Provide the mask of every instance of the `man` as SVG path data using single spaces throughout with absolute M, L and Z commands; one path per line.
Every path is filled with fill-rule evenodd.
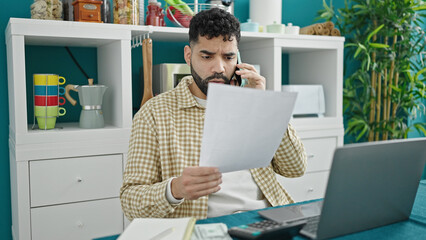
M 236 212 L 292 203 L 292 199 L 276 179 L 275 173 L 288 177 L 297 177 L 303 175 L 306 168 L 306 155 L 303 145 L 297 137 L 293 128 L 289 127 L 269 167 L 222 174 L 214 167 L 199 167 L 199 161 L 208 83 L 239 84 L 233 79 L 234 73 L 248 80 L 247 87 L 265 90 L 265 79 L 257 73 L 254 67 L 248 64 L 237 64 L 238 43 L 240 38 L 240 29 L 238 20 L 230 14 L 217 8 L 198 13 L 191 21 L 189 32 L 189 46 L 185 46 L 184 53 L 185 60 L 191 67 L 191 76 L 183 79 L 175 89 L 159 95 L 145 103 L 138 113 L 134 117 L 126 169 L 120 196 L 124 213 L 130 219 L 141 217 L 183 217 L 192 216 L 199 219 L 218 216 Z M 244 70 L 235 71 L 237 67 Z

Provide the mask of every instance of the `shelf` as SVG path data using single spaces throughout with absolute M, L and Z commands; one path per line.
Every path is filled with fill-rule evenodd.
M 6 32 L 10 31 L 11 34 L 19 34 L 26 35 L 26 44 L 31 45 L 68 46 L 82 46 L 97 47 L 107 43 L 115 39 L 127 39 L 149 33 L 151 38 L 155 41 L 188 42 L 188 29 L 175 27 L 160 27 L 140 25 L 113 24 L 109 23 L 99 23 L 77 22 L 15 18 L 10 18 Z M 318 41 L 326 43 L 331 41 L 334 42 L 344 42 L 344 37 L 319 36 L 307 35 L 289 35 L 272 33 L 252 32 L 246 32 L 242 31 L 240 43 L 242 44 L 264 40 L 275 40 L 279 42 L 293 42 L 305 41 L 314 41 L 313 48 L 316 48 Z M 13 28 L 9 28 L 12 23 Z
M 343 126 L 343 118 L 341 117 L 305 117 L 303 118 L 291 118 L 290 123 L 294 126 L 299 130 L 312 130 L 327 129 L 342 128 Z
M 111 24 L 109 26 L 101 24 L 80 22 L 57 21 L 53 20 L 20 19 L 17 18 L 11 18 L 6 29 L 6 36 L 17 35 L 25 36 L 25 45 L 55 46 L 89 47 L 99 47 L 117 40 L 130 40 L 131 35 L 128 29 L 115 26 Z
M 184 42 L 188 42 L 188 28 L 168 27 L 141 26 L 136 25 L 125 25 L 132 33 L 132 37 L 134 37 L 148 33 L 149 33 L 151 38 L 155 41 L 163 41 Z M 296 41 L 305 40 L 314 41 L 318 42 L 319 41 L 325 42 L 334 41 L 344 42 L 344 37 L 318 36 L 308 35 L 289 35 L 272 33 L 254 32 L 248 32 L 242 31 L 241 36 L 240 43 L 245 44 L 245 43 L 261 41 L 262 40 L 269 40 Z
M 286 35 L 282 34 L 262 33 L 247 33 L 242 35 L 242 39 L 240 43 L 242 49 L 258 49 L 279 48 L 282 53 L 297 53 L 324 51 L 343 49 L 344 37 L 319 36 L 309 35 Z
M 6 29 L 6 38 L 8 62 L 8 75 L 10 122 L 10 138 L 18 147 L 27 144 L 50 144 L 58 142 L 65 142 L 78 141 L 82 138 L 93 141 L 110 139 L 128 143 L 132 121 L 132 105 L 131 86 L 132 82 L 131 71 L 131 32 L 128 27 L 111 24 L 103 24 L 79 22 L 11 18 Z M 102 109 L 106 127 L 101 129 L 83 130 L 75 126 L 79 123 L 63 124 L 57 122 L 57 126 L 65 126 L 61 131 L 57 130 L 45 131 L 32 130 L 27 121 L 33 118 L 32 114 L 27 109 L 27 97 L 34 97 L 22 94 L 23 89 L 27 89 L 27 86 L 32 86 L 32 78 L 26 78 L 26 61 L 25 49 L 26 45 L 96 47 L 98 83 L 108 87 L 103 97 Z
M 104 128 L 86 129 L 80 128 L 78 123 L 57 123 L 54 129 L 46 130 L 38 129 L 36 124 L 34 129 L 33 130 L 33 125 L 28 125 L 28 134 L 48 134 L 63 133 L 77 131 L 83 131 L 94 132 L 102 130 L 106 130 L 107 131 L 113 129 L 121 129 L 121 128 L 111 125 L 106 124 Z
M 101 134 L 104 132 L 108 132 L 119 131 L 123 129 L 122 127 L 118 127 L 113 125 L 107 124 L 102 128 L 87 129 L 81 128 L 79 127 L 79 123 L 75 122 L 70 122 L 72 123 L 58 123 L 56 124 L 54 129 L 44 130 L 37 128 L 36 124 L 34 129 L 32 129 L 33 125 L 28 125 L 28 135 L 31 136 L 40 135 L 37 137 L 49 136 L 47 135 L 63 134 L 67 134 L 72 133 L 77 131 L 88 135 L 97 134 Z
M 128 152 L 128 140 L 130 136 L 130 129 L 126 129 L 107 126 L 101 129 L 81 129 L 74 123 L 58 124 L 58 127 L 63 127 L 63 129 L 58 128 L 50 130 L 33 130 L 21 137 L 26 140 L 17 145 L 12 136 L 14 132 L 10 132 L 9 147 L 12 152 L 16 155 L 16 161 L 25 161 L 45 159 L 67 158 L 71 157 L 100 155 L 111 154 L 122 154 Z
M 46 130 L 37 129 L 32 129 L 32 124 L 28 126 L 28 132 L 20 135 L 15 133 L 12 128 L 10 131 L 10 139 L 18 145 L 33 144 L 50 144 L 54 143 L 61 142 L 65 143 L 75 141 L 96 141 L 100 139 L 105 142 L 106 141 L 117 142 L 121 139 L 125 139 L 127 143 L 130 136 L 131 127 L 124 128 L 111 125 L 107 125 L 103 128 L 89 129 L 83 129 L 79 127 L 78 123 L 57 123 L 54 129 Z M 20 141 L 16 143 L 16 138 L 20 139 Z

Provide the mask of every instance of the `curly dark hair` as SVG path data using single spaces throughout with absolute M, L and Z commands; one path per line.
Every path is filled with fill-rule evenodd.
M 199 35 L 208 38 L 206 39 L 211 39 L 215 37 L 223 36 L 223 41 L 228 41 L 232 40 L 232 37 L 235 37 L 238 43 L 241 37 L 240 30 L 240 24 L 237 18 L 236 18 L 231 14 L 222 9 L 216 8 L 211 8 L 211 9 L 202 11 L 195 15 L 190 22 L 189 31 L 189 41 L 190 45 L 198 42 Z

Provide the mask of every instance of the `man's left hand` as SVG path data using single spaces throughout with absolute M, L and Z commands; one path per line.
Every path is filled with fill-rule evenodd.
M 244 79 L 243 78 L 248 80 L 248 83 L 243 87 L 247 87 L 265 90 L 266 88 L 266 81 L 264 77 L 258 74 L 258 73 L 254 66 L 249 64 L 243 63 L 239 64 L 237 64 L 237 67 L 241 70 L 236 71 L 236 74 L 240 75 L 242 79 Z

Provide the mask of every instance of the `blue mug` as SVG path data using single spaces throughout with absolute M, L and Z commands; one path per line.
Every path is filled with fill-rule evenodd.
M 57 85 L 36 85 L 34 86 L 35 90 L 35 95 L 41 95 L 45 96 L 58 95 L 58 92 L 59 94 L 60 95 L 64 95 L 65 93 L 65 89 L 64 87 L 58 87 L 59 86 Z M 58 88 L 59 88 L 59 93 L 58 90 Z

